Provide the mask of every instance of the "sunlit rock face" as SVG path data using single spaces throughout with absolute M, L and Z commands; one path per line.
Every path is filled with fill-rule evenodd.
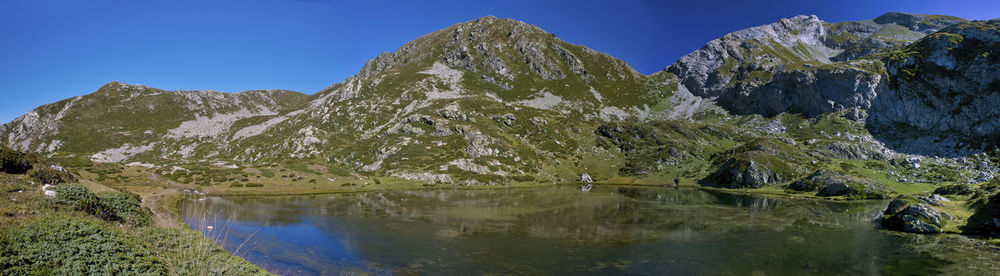
M 1000 19 L 960 24 L 946 28 L 892 54 L 886 60 L 887 73 L 891 78 L 886 93 L 881 94 L 872 109 L 872 119 L 878 126 L 888 128 L 902 126 L 913 130 L 974 138 L 995 136 L 1000 130 L 1000 69 Z

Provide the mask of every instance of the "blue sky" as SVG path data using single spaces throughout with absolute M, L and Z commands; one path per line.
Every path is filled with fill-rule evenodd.
M 489 15 L 513 18 L 539 26 L 571 43 L 580 44 L 621 58 L 646 75 L 658 71 L 709 40 L 735 30 L 768 23 L 799 14 L 814 14 L 829 22 L 870 19 L 888 11 L 945 14 L 971 19 L 1000 18 L 1000 1 L 847 1 L 714 1 L 586 1 L 376 1 L 290 0 L 194 1 L 124 0 L 0 0 L 0 123 L 8 121 L 40 105 L 92 92 L 103 84 L 113 80 L 172 90 L 207 89 L 232 92 L 255 89 L 288 89 L 310 94 L 354 74 L 366 61 L 383 51 L 390 51 L 419 36 L 458 23 Z

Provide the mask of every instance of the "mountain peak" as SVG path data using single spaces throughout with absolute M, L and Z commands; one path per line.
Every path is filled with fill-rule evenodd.
M 384 52 L 367 62 L 355 78 L 369 79 L 377 75 L 409 65 L 419 70 L 427 69 L 435 62 L 441 62 L 450 67 L 477 73 L 490 82 L 506 89 L 510 89 L 510 83 L 516 78 L 523 76 L 537 77 L 543 80 L 556 80 L 575 75 L 586 80 L 594 78 L 585 68 L 588 57 L 599 62 L 613 64 L 615 71 L 611 74 L 619 79 L 635 77 L 639 74 L 623 62 L 585 47 L 570 44 L 534 25 L 508 18 L 501 19 L 494 16 L 486 16 L 477 19 L 452 25 L 444 29 L 422 36 L 407 43 L 393 52 Z

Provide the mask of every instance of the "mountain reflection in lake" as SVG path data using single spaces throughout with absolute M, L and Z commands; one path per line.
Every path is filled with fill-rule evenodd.
M 347 271 L 380 274 L 424 273 L 429 274 L 658 274 L 703 275 L 767 273 L 771 275 L 802 274 L 831 275 L 937 273 L 954 262 L 916 247 L 929 243 L 942 243 L 922 236 L 896 234 L 874 229 L 871 219 L 884 206 L 884 202 L 840 203 L 767 198 L 690 189 L 612 187 L 600 186 L 585 194 L 573 186 L 530 189 L 396 191 L 290 197 L 210 197 L 203 201 L 184 201 L 185 221 L 228 249 L 264 268 L 280 274 L 339 274 Z

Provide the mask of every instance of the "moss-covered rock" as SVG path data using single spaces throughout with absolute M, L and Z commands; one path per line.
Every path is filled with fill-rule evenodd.
M 912 196 L 901 196 L 892 200 L 884 212 L 881 221 L 881 225 L 885 228 L 891 230 L 913 233 L 928 234 L 940 234 L 945 226 L 947 214 L 944 213 Z
M 1000 193 L 990 193 L 980 192 L 969 201 L 969 206 L 975 210 L 974 214 L 968 219 L 966 225 L 961 228 L 964 233 L 969 234 L 991 236 L 1000 236 Z
M 876 181 L 851 175 L 837 171 L 822 169 L 824 170 L 818 170 L 809 175 L 790 184 L 788 188 L 792 190 L 807 192 L 817 192 L 817 196 L 827 197 L 836 196 L 845 196 L 849 198 L 860 199 L 883 199 L 888 198 L 889 189 Z
M 937 188 L 933 191 L 933 194 L 942 195 L 970 195 L 974 193 L 976 188 L 969 184 L 957 183 L 958 184 L 953 184 L 941 186 Z
M 700 185 L 725 188 L 758 188 L 791 180 L 804 171 L 800 164 L 805 164 L 810 158 L 798 149 L 780 140 L 769 138 L 757 138 L 736 148 L 717 154 L 713 158 L 713 164 L 718 168 L 706 177 L 699 181 Z

